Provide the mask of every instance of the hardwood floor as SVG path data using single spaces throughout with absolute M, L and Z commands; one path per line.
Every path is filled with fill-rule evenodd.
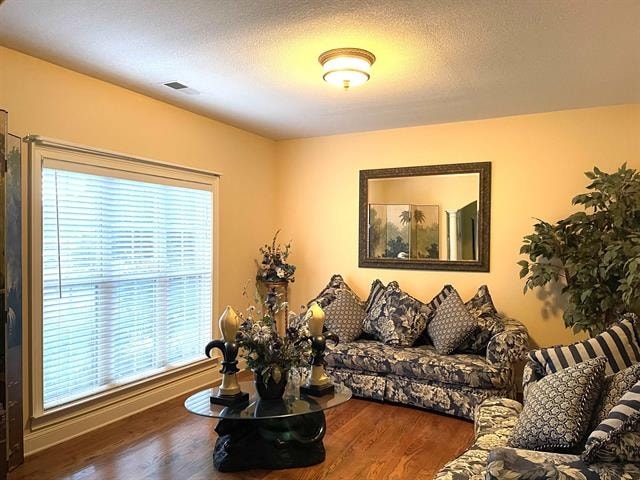
M 182 405 L 186 395 L 136 415 L 28 457 L 23 464 L 9 475 L 9 480 L 85 479 L 108 480 L 187 480 L 214 479 L 235 480 L 398 479 L 430 480 L 439 468 L 466 448 L 473 438 L 473 422 L 411 408 L 355 399 L 327 411 L 326 459 L 323 463 L 312 467 L 273 471 L 257 470 L 235 473 L 220 473 L 213 468 L 211 455 L 216 439 L 214 428 L 217 421 L 188 413 Z

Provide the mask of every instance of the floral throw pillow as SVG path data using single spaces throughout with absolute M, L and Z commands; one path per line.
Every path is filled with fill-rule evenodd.
M 410 295 L 401 290 L 397 282 L 391 282 L 387 286 L 383 294 L 367 315 L 364 322 L 364 331 L 387 344 L 409 346 L 414 343 L 426 326 L 430 311 L 427 306 Z
M 589 425 L 593 408 L 599 396 L 604 374 L 606 361 L 602 356 L 575 365 L 549 375 L 530 385 L 527 392 L 527 398 L 507 446 L 532 450 L 555 451 L 575 448 L 583 441 Z
M 444 300 L 440 303 L 428 324 L 427 328 L 427 332 L 437 352 L 446 355 L 451 353 L 475 333 L 478 327 L 476 320 L 471 315 L 455 290 L 451 290 Z
M 465 304 L 470 313 L 475 317 L 478 324 L 478 328 L 476 333 L 457 348 L 456 352 L 479 354 L 483 353 L 492 337 L 504 330 L 504 322 L 500 317 L 495 307 L 488 289 L 487 285 L 482 285 L 474 296 L 469 300 Z
M 369 335 L 374 339 L 376 339 L 385 343 L 394 344 L 398 344 L 398 339 L 395 333 L 395 327 L 391 319 L 384 315 L 385 303 L 385 297 L 384 293 L 380 296 L 379 296 L 376 302 L 369 306 L 363 323 L 363 332 Z
M 314 299 L 307 303 L 308 308 L 312 303 L 316 302 L 320 307 L 324 309 L 336 299 L 336 292 L 341 289 L 345 289 L 351 292 L 358 301 L 364 306 L 364 304 L 346 282 L 340 274 L 333 274 L 328 283 Z
M 588 437 L 582 458 L 586 463 L 597 462 L 640 462 L 640 382 L 637 382 L 633 387 L 621 397 L 617 405 L 610 411 L 608 415 Z
M 398 345 L 409 346 L 413 345 L 425 328 L 427 324 L 431 311 L 426 305 L 400 289 L 399 285 L 395 282 L 391 282 L 387 287 L 385 294 L 385 299 L 383 315 L 391 319 L 394 325 L 395 334 L 398 338 Z
M 329 331 L 336 334 L 341 342 L 352 342 L 361 335 L 363 327 L 363 322 L 366 314 L 362 302 L 355 296 L 351 290 L 343 288 L 335 290 L 335 300 L 324 308 L 325 318 L 325 328 Z

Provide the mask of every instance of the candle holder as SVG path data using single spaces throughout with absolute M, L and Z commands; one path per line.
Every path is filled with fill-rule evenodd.
M 323 332 L 323 328 L 325 316 L 323 311 L 317 303 L 313 303 L 306 314 L 311 335 L 309 338 L 312 347 L 311 366 L 311 371 L 306 383 L 300 387 L 300 392 L 313 396 L 322 396 L 334 393 L 335 387 L 326 373 L 324 367 L 324 352 L 326 348 L 326 341 L 331 339 L 336 345 L 339 341 L 339 337 L 335 334 L 330 332 Z
M 217 348 L 222 352 L 223 356 L 222 368 L 219 373 L 222 373 L 222 383 L 218 390 L 217 394 L 210 396 L 210 403 L 228 406 L 234 406 L 243 403 L 247 403 L 249 399 L 249 394 L 241 391 L 236 375 L 239 370 L 237 367 L 238 346 L 236 342 L 236 333 L 240 324 L 239 318 L 234 310 L 229 306 L 227 306 L 219 319 L 219 326 L 222 333 L 223 339 L 215 339 L 209 342 L 205 348 L 205 353 L 207 357 L 211 357 L 210 353 L 212 349 Z

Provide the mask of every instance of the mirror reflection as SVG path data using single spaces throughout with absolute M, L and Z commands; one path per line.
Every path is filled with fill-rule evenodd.
M 490 162 L 479 163 L 372 170 L 361 171 L 361 219 L 360 266 L 395 268 L 447 269 L 462 270 L 488 271 Z
M 479 187 L 479 173 L 464 174 L 403 177 L 369 180 L 368 208 L 369 244 L 368 256 L 372 258 L 429 259 L 442 260 L 477 260 L 477 227 Z

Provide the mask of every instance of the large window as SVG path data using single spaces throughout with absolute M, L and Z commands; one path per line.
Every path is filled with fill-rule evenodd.
M 40 226 L 34 245 L 40 254 L 40 303 L 34 322 L 40 365 L 41 413 L 103 393 L 202 360 L 204 346 L 212 337 L 215 177 L 164 166 L 86 154 L 35 144 L 35 156 L 39 163 L 32 186 L 39 189 L 41 196 L 36 217 Z

